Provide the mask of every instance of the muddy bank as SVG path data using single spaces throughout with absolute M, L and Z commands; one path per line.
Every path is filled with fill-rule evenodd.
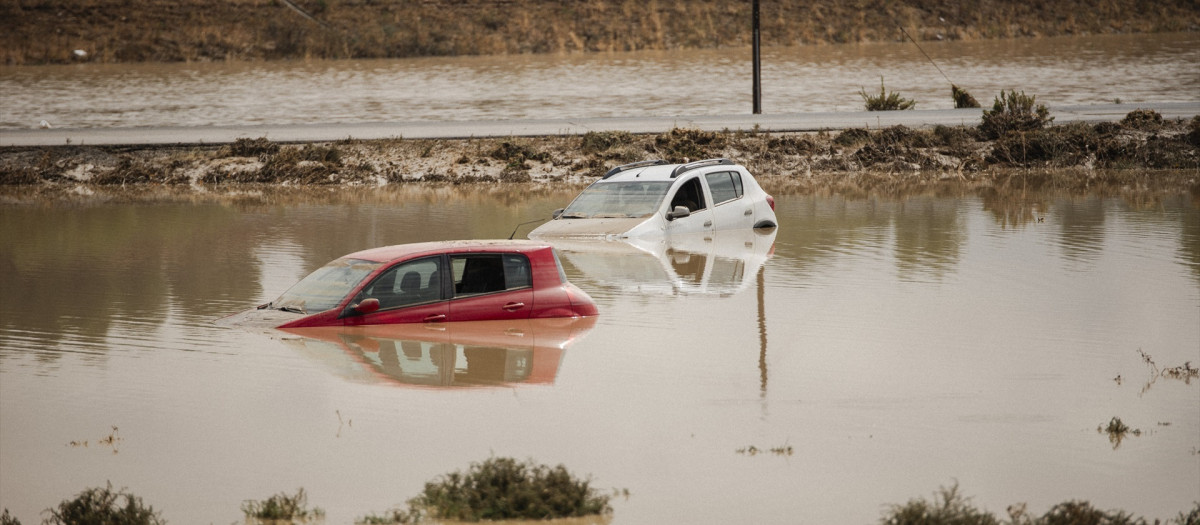
M 464 184 L 553 184 L 587 183 L 618 164 L 660 158 L 675 162 L 725 156 L 743 164 L 779 191 L 883 191 L 931 186 L 949 182 L 979 186 L 1006 186 L 1018 181 L 1023 187 L 1085 190 L 1103 187 L 1200 192 L 1200 116 L 1187 121 L 1164 120 L 1155 112 L 1137 109 L 1118 122 L 1080 123 L 1000 133 L 985 127 L 943 126 L 914 130 L 903 126 L 814 133 L 712 132 L 678 128 L 665 133 L 637 135 L 624 132 L 593 132 L 578 136 L 516 138 L 347 140 L 323 143 L 275 143 L 264 138 L 242 139 L 230 144 L 155 146 L 72 146 L 0 148 L 0 184 L 9 187 L 4 193 L 62 193 L 88 188 L 119 188 L 130 191 L 161 186 L 201 192 L 250 185 L 286 187 L 356 186 L 367 187 L 421 183 Z
M 223 0 L 217 3 L 201 0 L 13 0 L 0 3 L 0 61 L 6 64 L 39 64 L 87 61 L 108 62 L 247 60 L 327 58 L 365 58 L 717 48 L 750 46 L 750 3 L 715 0 L 658 0 L 649 2 L 592 0 L 541 2 L 525 0 L 427 0 L 419 2 L 376 2 L 365 0 Z M 1200 31 L 1200 12 L 1192 0 L 1159 0 L 1150 5 L 1138 0 L 1106 0 L 1102 5 L 1078 0 L 1031 3 L 1019 0 L 944 2 L 917 0 L 894 2 L 819 0 L 804 2 L 762 2 L 760 18 L 763 46 L 779 46 L 902 40 L 901 25 L 917 40 L 947 40 L 1184 31 Z

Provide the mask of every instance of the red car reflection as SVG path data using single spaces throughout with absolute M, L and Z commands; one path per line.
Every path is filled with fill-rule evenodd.
M 596 305 L 586 293 L 567 281 L 557 254 L 549 244 L 529 241 L 497 240 L 493 241 L 450 241 L 408 244 L 376 248 L 349 254 L 333 261 L 307 276 L 274 301 L 222 320 L 221 324 L 266 326 L 282 328 L 526 319 L 593 316 L 598 313 Z
M 412 324 L 341 327 L 292 328 L 282 330 L 295 337 L 284 337 L 285 342 L 306 356 L 325 365 L 341 377 L 358 382 L 441 387 L 464 386 L 490 386 L 516 384 L 553 384 L 564 352 L 574 342 L 590 331 L 596 321 L 596 317 L 577 317 L 470 322 L 445 324 Z

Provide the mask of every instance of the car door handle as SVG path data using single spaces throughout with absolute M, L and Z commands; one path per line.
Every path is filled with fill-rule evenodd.
M 744 214 L 745 216 L 749 216 L 753 214 L 753 209 L 751 208 L 749 208 L 745 210 Z
M 712 225 L 712 221 L 710 220 L 706 221 L 703 224 L 704 227 L 711 227 Z
M 424 318 L 423 322 L 429 323 L 436 322 L 442 322 L 446 320 L 446 314 L 433 314 L 435 315 L 430 315 Z
M 524 307 L 526 305 L 521 302 L 511 302 L 506 304 L 501 308 L 507 311 L 514 311 Z

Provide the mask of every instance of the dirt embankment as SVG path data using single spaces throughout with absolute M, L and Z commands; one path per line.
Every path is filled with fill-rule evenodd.
M 351 140 L 316 144 L 280 144 L 261 139 L 242 139 L 232 144 L 180 146 L 68 146 L 0 149 L 0 185 L 20 194 L 66 192 L 98 187 L 178 187 L 203 191 L 257 184 L 280 186 L 372 186 L 418 182 L 488 184 L 590 181 L 616 165 L 659 157 L 674 162 L 729 156 L 775 187 L 795 191 L 904 191 L 951 182 L 982 187 L 1006 185 L 1016 177 L 1024 186 L 1076 190 L 1110 187 L 1154 191 L 1190 191 L 1200 197 L 1200 116 L 1188 122 L 1164 120 L 1154 111 L 1137 110 L 1115 123 L 1086 124 L 1080 123 L 993 134 L 985 127 L 940 126 L 922 131 L 899 126 L 877 130 L 853 129 L 837 133 L 795 133 L 709 132 L 678 128 L 662 134 L 638 135 L 622 132 L 593 132 L 580 136 L 521 138 Z
M 322 0 L 7 0 L 0 3 L 0 61 L 6 64 L 37 64 L 82 61 L 117 62 L 291 59 L 298 58 L 361 58 L 739 47 L 750 45 L 751 2 L 720 0 L 422 0 L 418 1 Z M 816 0 L 761 2 L 761 34 L 765 46 L 902 40 L 901 25 L 917 40 L 972 39 L 1115 33 L 1200 31 L 1200 15 L 1195 0 L 1129 0 L 1029 2 L 1025 0 Z

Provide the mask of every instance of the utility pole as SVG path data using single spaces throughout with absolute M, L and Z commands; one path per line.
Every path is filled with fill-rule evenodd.
M 761 39 L 760 29 L 759 0 L 752 0 L 752 32 L 753 76 L 753 114 L 761 114 L 762 110 L 761 65 L 760 56 Z

